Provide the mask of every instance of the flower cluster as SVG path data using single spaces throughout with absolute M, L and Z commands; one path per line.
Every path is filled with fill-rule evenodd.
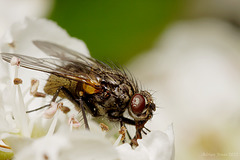
M 20 68 L 21 60 L 17 59 L 12 59 L 12 66 L 0 60 L 1 69 L 0 82 L 1 95 L 0 100 L 0 138 L 2 141 L 0 145 L 0 155 L 0 159 L 9 159 L 14 153 L 14 158 L 27 160 L 30 159 L 49 159 L 53 160 L 70 159 L 97 159 L 136 159 L 153 160 L 157 159 L 166 160 L 170 160 L 174 158 L 174 142 L 172 126 L 169 127 L 166 132 L 154 131 L 154 130 L 141 140 L 139 140 L 139 146 L 133 150 L 128 143 L 120 144 L 118 139 L 113 136 L 109 137 L 106 133 L 102 131 L 100 125 L 95 122 L 88 117 L 91 131 L 84 130 L 83 126 L 74 113 L 72 104 L 66 101 L 58 103 L 53 102 L 49 104 L 52 98 L 37 90 L 43 88 L 44 82 L 40 80 L 46 78 L 45 75 L 29 70 Z M 47 57 L 31 43 L 34 40 L 42 40 L 51 41 L 65 46 L 88 56 L 89 52 L 85 44 L 80 40 L 71 37 L 62 29 L 53 22 L 45 19 L 26 18 L 24 21 L 13 24 L 11 28 L 4 35 L 0 41 L 0 52 L 9 52 L 27 55 L 37 57 Z M 35 109 L 48 103 L 50 107 L 42 109 L 38 111 L 28 113 L 27 111 Z

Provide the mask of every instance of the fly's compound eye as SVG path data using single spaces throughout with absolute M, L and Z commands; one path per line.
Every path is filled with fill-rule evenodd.
M 136 114 L 141 114 L 145 108 L 145 98 L 140 94 L 135 94 L 132 99 L 131 102 L 131 108 L 133 113 Z

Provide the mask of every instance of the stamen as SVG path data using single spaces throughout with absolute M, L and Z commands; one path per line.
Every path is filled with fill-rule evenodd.
M 19 85 L 17 85 L 18 89 L 18 93 L 19 107 L 17 107 L 18 109 L 19 114 L 18 114 L 19 116 L 22 130 L 22 134 L 26 137 L 30 137 L 30 132 L 28 126 L 28 116 L 27 116 L 25 107 L 22 93 L 21 89 Z
M 123 135 L 122 136 L 121 141 L 123 142 L 125 139 L 126 131 L 127 131 L 125 127 L 123 126 L 122 126 L 119 132 L 119 134 Z
M 100 123 L 100 128 L 101 126 L 102 131 L 109 131 L 109 127 L 105 124 L 104 123 Z
M 54 117 L 50 127 L 49 126 L 48 134 L 47 132 L 46 136 L 52 136 L 55 130 L 57 122 L 59 116 L 59 112 L 57 111 Z
M 66 113 L 70 112 L 70 108 L 65 106 L 61 106 L 60 109 L 64 114 L 68 114 Z
M 14 92 L 14 97 L 15 103 L 13 107 L 13 114 L 17 124 L 21 131 L 23 136 L 28 137 L 30 137 L 30 131 L 28 127 L 28 117 L 26 113 L 24 101 L 21 89 L 19 85 L 15 83 L 16 85 Z M 20 78 L 18 78 L 18 71 L 20 63 L 20 59 L 16 57 L 13 57 L 11 60 L 11 65 L 16 65 L 15 70 L 15 75 L 14 80 L 19 79 L 16 81 L 20 82 Z M 17 99 L 18 97 L 18 101 Z
M 20 64 L 20 58 L 14 57 L 12 57 L 10 63 L 12 66 L 19 66 Z
M 12 66 L 16 66 L 15 69 L 15 73 L 14 78 L 17 78 L 18 76 L 18 69 L 20 65 L 20 58 L 14 57 L 12 57 L 10 63 Z
M 58 103 L 54 102 L 51 102 L 51 107 L 47 110 L 46 110 L 44 114 L 45 118 L 46 118 L 47 115 L 47 118 L 52 117 L 54 116 L 53 120 L 46 136 L 49 136 L 53 135 L 54 132 L 57 124 L 57 121 L 59 117 L 59 113 L 58 108 L 61 108 L 63 104 L 62 102 Z
M 51 104 L 49 108 L 45 111 L 43 116 L 45 117 L 43 118 L 50 119 L 56 114 L 54 113 L 56 113 L 59 106 L 63 104 L 61 103 L 51 102 Z
M 22 79 L 18 78 L 14 78 L 14 81 L 13 81 L 15 85 L 22 84 Z
M 114 147 L 115 145 L 115 147 L 119 145 L 120 141 L 123 142 L 125 139 L 126 129 L 123 125 L 119 131 L 120 135 L 119 136 L 113 145 Z
M 74 117 L 74 116 L 73 114 L 69 119 L 68 123 L 70 126 L 70 130 L 71 132 L 73 128 L 79 128 L 81 125 L 79 121 Z
M 35 97 L 44 97 L 42 98 L 46 97 L 46 94 L 41 92 L 38 92 L 39 82 L 40 81 L 36 79 L 32 79 L 31 81 L 30 94 L 34 96 Z
M 37 92 L 39 84 L 39 81 L 36 79 L 32 79 L 31 81 L 30 94 L 33 95 Z
M 0 145 L 0 148 L 9 149 L 11 149 L 11 147 L 4 145 Z
M 0 141 L 0 152 L 4 152 L 4 154 L 1 154 L 0 158 L 1 157 L 2 159 L 2 156 L 4 160 L 5 155 L 7 158 L 8 156 L 10 160 L 13 156 L 13 153 L 12 148 L 8 146 L 1 140 Z
M 123 135 L 121 133 L 113 145 L 115 147 L 117 147 L 119 145 Z
M 41 92 L 37 92 L 32 96 L 36 97 L 40 97 L 45 98 L 46 96 L 46 94 Z

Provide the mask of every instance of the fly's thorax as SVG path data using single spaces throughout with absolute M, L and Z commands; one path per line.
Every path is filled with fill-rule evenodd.
M 107 115 L 109 112 L 113 113 L 118 116 L 122 116 L 123 112 L 127 109 L 129 103 L 132 95 L 133 95 L 133 91 L 131 85 L 130 87 L 128 83 L 122 83 L 117 85 L 110 83 L 103 82 L 102 85 L 103 90 L 100 92 L 99 92 L 92 94 L 85 92 L 84 96 L 86 103 L 86 105 L 90 106 L 91 109 L 95 108 L 96 112 L 97 112 L 96 115 L 101 116 Z M 86 89 L 86 87 L 84 84 L 83 87 L 84 85 Z
M 62 86 L 66 88 L 67 88 L 74 96 L 75 92 L 78 82 L 73 80 L 72 80 L 62 77 L 51 74 L 48 79 L 46 85 L 44 87 L 44 91 L 46 94 L 53 95 L 55 94 L 57 89 Z M 59 94 L 60 97 L 65 98 L 66 98 L 65 96 L 61 91 Z

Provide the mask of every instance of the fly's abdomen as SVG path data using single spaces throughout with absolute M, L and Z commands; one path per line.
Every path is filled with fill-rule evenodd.
M 55 94 L 57 89 L 62 86 L 66 88 L 72 93 L 74 93 L 77 86 L 77 82 L 72 80 L 66 79 L 68 78 L 61 77 L 51 74 L 48 79 L 46 85 L 44 87 L 44 91 L 46 94 L 53 95 Z M 59 94 L 60 97 L 65 98 L 66 98 L 64 94 L 61 91 Z

